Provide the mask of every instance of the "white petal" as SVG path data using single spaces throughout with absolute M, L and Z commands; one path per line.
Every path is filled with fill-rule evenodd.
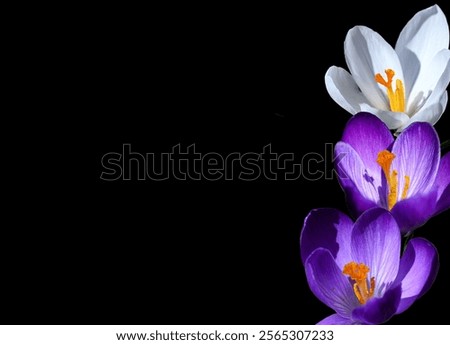
M 433 125 L 439 120 L 446 108 L 448 99 L 448 95 L 446 91 L 445 91 L 438 103 L 435 103 L 428 107 L 423 108 L 416 114 L 411 118 L 401 127 L 397 131 L 397 133 L 401 132 L 413 122 L 428 122 Z
M 447 59 L 447 63 L 444 70 L 439 79 L 435 87 L 430 94 L 423 104 L 421 109 L 415 114 L 412 117 L 422 114 L 422 107 L 423 108 L 428 108 L 434 105 L 439 103 L 450 81 L 450 59 Z M 450 51 L 446 50 L 446 51 L 442 52 L 446 54 L 437 54 L 441 56 L 450 56 Z
M 439 6 L 435 5 L 417 13 L 406 25 L 400 34 L 396 44 L 396 51 L 399 57 L 403 67 L 405 76 L 406 94 L 409 95 L 411 88 L 415 83 L 421 69 L 421 66 L 429 64 L 435 55 L 443 49 L 447 49 L 449 45 L 449 29 L 446 18 Z
M 435 99 L 435 103 L 437 101 L 442 93 L 442 87 L 445 89 L 449 83 L 445 84 L 445 80 L 440 82 L 441 77 L 445 74 L 449 64 L 450 58 L 450 50 L 445 49 L 438 52 L 428 64 L 422 63 L 420 67 L 420 72 L 407 100 L 407 114 L 415 114 L 424 104 L 424 103 L 438 86 L 439 83 L 442 83 L 439 86 L 438 95 Z
M 325 82 L 326 88 L 332 99 L 343 108 L 353 115 L 360 111 L 360 105 L 369 102 L 359 89 L 353 78 L 347 71 L 340 67 L 332 66 L 327 70 L 325 77 Z
M 376 32 L 364 26 L 357 26 L 349 30 L 344 44 L 346 61 L 350 71 L 355 81 L 361 90 L 373 107 L 386 111 L 390 109 L 387 99 L 386 88 L 382 86 L 375 81 L 375 74 L 380 73 L 385 79 L 385 69 L 393 69 L 396 73 L 395 77 L 403 80 L 403 72 L 397 55 L 393 48 Z
M 380 110 L 365 104 L 361 106 L 361 111 L 372 113 L 382 120 L 391 130 L 401 128 L 410 120 L 408 116 L 404 113 Z

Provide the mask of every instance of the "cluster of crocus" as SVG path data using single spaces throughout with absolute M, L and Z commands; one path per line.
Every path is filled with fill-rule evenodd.
M 447 102 L 446 88 L 450 80 L 449 31 L 445 16 L 437 5 L 416 14 L 402 31 L 394 50 L 376 33 L 365 27 L 355 27 L 349 31 L 345 44 L 345 53 L 351 74 L 337 67 L 331 67 L 325 75 L 326 86 L 332 98 L 345 109 L 354 114 L 345 127 L 341 141 L 335 146 L 335 155 L 342 158 L 336 163 L 337 178 L 345 194 L 351 217 L 335 209 L 314 209 L 306 217 L 300 239 L 301 258 L 304 265 L 309 286 L 318 299 L 336 312 L 318 324 L 379 324 L 404 311 L 430 288 L 438 272 L 439 264 L 437 249 L 425 238 L 408 239 L 414 230 L 423 225 L 432 217 L 450 208 L 450 152 L 441 158 L 440 141 L 433 125 L 443 113 Z

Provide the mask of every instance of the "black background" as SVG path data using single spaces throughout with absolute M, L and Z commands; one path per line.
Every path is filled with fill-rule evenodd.
M 332 4 L 317 2 L 292 7 L 278 4 L 248 6 L 238 5 L 174 5 L 167 8 L 136 8 L 108 5 L 83 9 L 69 40 L 75 44 L 67 69 L 74 72 L 72 100 L 60 106 L 60 132 L 57 140 L 50 141 L 42 155 L 54 163 L 46 174 L 52 184 L 35 181 L 40 190 L 25 203 L 26 215 L 18 216 L 17 221 L 26 225 L 3 243 L 4 267 L 2 314 L 3 323 L 36 324 L 314 324 L 333 312 L 319 301 L 309 290 L 299 255 L 299 237 L 304 218 L 312 208 L 333 207 L 346 212 L 344 195 L 336 180 L 269 181 L 263 178 L 250 182 L 237 180 L 201 181 L 104 181 L 100 180 L 102 155 L 109 152 L 121 152 L 122 144 L 129 143 L 134 151 L 145 154 L 170 152 L 174 145 L 181 144 L 183 148 L 195 143 L 197 152 L 239 153 L 260 152 L 268 143 L 276 153 L 291 152 L 300 157 L 309 152 L 323 154 L 325 143 L 337 143 L 350 116 L 328 96 L 324 83 L 324 74 L 331 65 L 345 67 L 343 43 L 347 31 L 355 25 L 366 25 L 377 31 L 392 45 L 407 21 L 418 11 L 435 3 L 427 1 L 402 6 L 378 1 L 356 7 L 340 2 Z M 450 270 L 448 232 L 450 213 L 446 212 L 430 220 L 417 234 L 433 241 L 440 253 L 441 268 L 433 288 L 404 313 L 391 319 L 389 324 L 450 324 L 448 313 L 436 314 L 436 310 L 450 310 L 447 281 Z M 448 109 L 435 127 L 442 140 L 450 138 L 450 114 Z M 450 7 L 441 0 L 438 4 L 449 17 Z

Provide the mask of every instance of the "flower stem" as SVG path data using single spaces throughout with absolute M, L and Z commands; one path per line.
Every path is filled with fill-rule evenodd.
M 414 234 L 414 233 L 412 230 L 411 232 L 405 235 L 403 239 L 404 241 L 403 245 L 402 254 L 405 252 L 408 242 L 413 238 Z
M 449 147 L 450 149 L 450 140 L 447 140 L 441 143 L 441 151 L 444 151 L 448 149 Z

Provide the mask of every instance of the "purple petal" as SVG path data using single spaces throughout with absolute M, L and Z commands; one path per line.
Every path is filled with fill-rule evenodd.
M 342 187 L 345 193 L 346 197 L 346 202 L 349 209 L 350 215 L 355 218 L 357 218 L 365 211 L 369 209 L 377 206 L 375 203 L 364 198 L 354 184 L 350 181 L 348 185 Z
M 437 196 L 438 202 L 437 206 L 436 213 L 439 213 L 449 208 L 450 206 L 450 152 L 446 154 L 441 158 L 440 164 L 435 183 L 435 187 L 437 190 Z
M 437 204 L 436 207 L 435 214 L 441 213 L 442 212 L 446 210 L 450 207 L 450 184 L 444 191 L 439 199 Z
M 353 222 L 347 215 L 335 209 L 328 209 L 325 208 L 321 209 L 312 210 L 305 219 L 304 225 L 301 234 L 300 243 L 301 255 L 303 263 L 314 250 L 318 248 L 324 248 L 329 250 L 339 266 L 343 266 L 350 258 L 350 241 Z
M 376 175 L 370 174 L 360 157 L 353 147 L 344 142 L 338 142 L 335 147 L 335 156 L 340 158 L 340 159 L 336 166 L 338 174 L 339 181 L 344 189 L 356 189 L 361 196 L 360 197 L 363 201 L 363 205 L 354 205 L 355 208 L 359 209 L 366 204 L 373 207 L 380 201 L 380 192 L 381 180 L 380 175 L 381 171 L 380 167 Z
M 436 248 L 428 241 L 422 238 L 413 238 L 408 244 L 405 252 L 400 262 L 399 273 L 395 283 L 401 283 L 402 292 L 399 306 L 396 314 L 401 313 L 409 307 L 417 299 L 429 290 L 437 275 L 439 267 L 439 260 Z
M 355 309 L 352 314 L 352 318 L 361 322 L 365 324 L 381 324 L 387 321 L 395 314 L 399 304 L 401 295 L 401 287 L 402 286 L 398 285 L 394 288 L 390 289 L 380 298 L 372 298 L 363 306 Z
M 350 187 L 344 188 L 346 195 L 346 202 L 348 206 L 350 213 L 351 217 L 358 218 L 364 211 L 378 206 L 375 203 L 364 198 L 357 189 L 357 188 L 353 186 L 348 186 Z
M 436 212 L 436 198 L 437 190 L 421 195 L 416 195 L 410 198 L 405 199 L 396 203 L 391 212 L 396 220 L 402 234 L 406 234 L 426 223 Z
M 437 197 L 439 198 L 450 183 L 450 152 L 449 152 L 443 156 L 440 161 L 439 167 L 435 182 L 435 185 L 438 191 Z
M 407 193 L 408 198 L 417 194 L 424 194 L 428 192 L 433 188 L 439 166 L 440 154 L 439 138 L 434 128 L 429 123 L 415 122 L 406 128 L 398 137 L 393 146 L 392 151 L 396 156 L 392 164 L 392 169 L 398 171 L 398 185 L 399 195 L 401 195 L 405 184 L 405 176 L 409 176 L 410 180 L 410 184 Z
M 352 146 L 361 158 L 369 174 L 376 178 L 377 185 L 381 185 L 380 174 L 380 168 L 376 161 L 379 152 L 388 148 L 393 143 L 394 139 L 387 126 L 379 118 L 372 114 L 368 113 L 358 113 L 349 120 L 344 130 L 342 141 Z
M 313 251 L 319 248 L 323 248 L 328 249 L 333 256 L 339 266 L 343 265 L 348 262 L 351 256 L 350 251 L 350 241 L 353 225 L 353 221 L 345 214 L 335 209 L 329 208 L 313 209 L 306 217 L 302 232 L 300 238 L 300 250 L 303 264 Z
M 353 309 L 359 305 L 355 295 L 351 284 L 347 278 L 342 272 L 342 268 L 338 267 L 330 251 L 326 249 L 320 248 L 314 251 L 306 260 L 305 265 L 306 275 L 309 286 L 318 299 L 344 317 L 349 315 Z
M 350 325 L 355 324 L 350 318 L 346 318 L 341 316 L 338 314 L 332 314 L 319 322 L 317 325 Z
M 395 220 L 389 212 L 382 208 L 374 208 L 365 212 L 356 221 L 353 229 L 351 247 L 354 261 L 358 263 L 363 263 L 370 268 L 369 276 L 375 278 L 375 297 L 382 296 L 384 292 L 396 278 L 399 266 L 401 241 L 399 228 Z

